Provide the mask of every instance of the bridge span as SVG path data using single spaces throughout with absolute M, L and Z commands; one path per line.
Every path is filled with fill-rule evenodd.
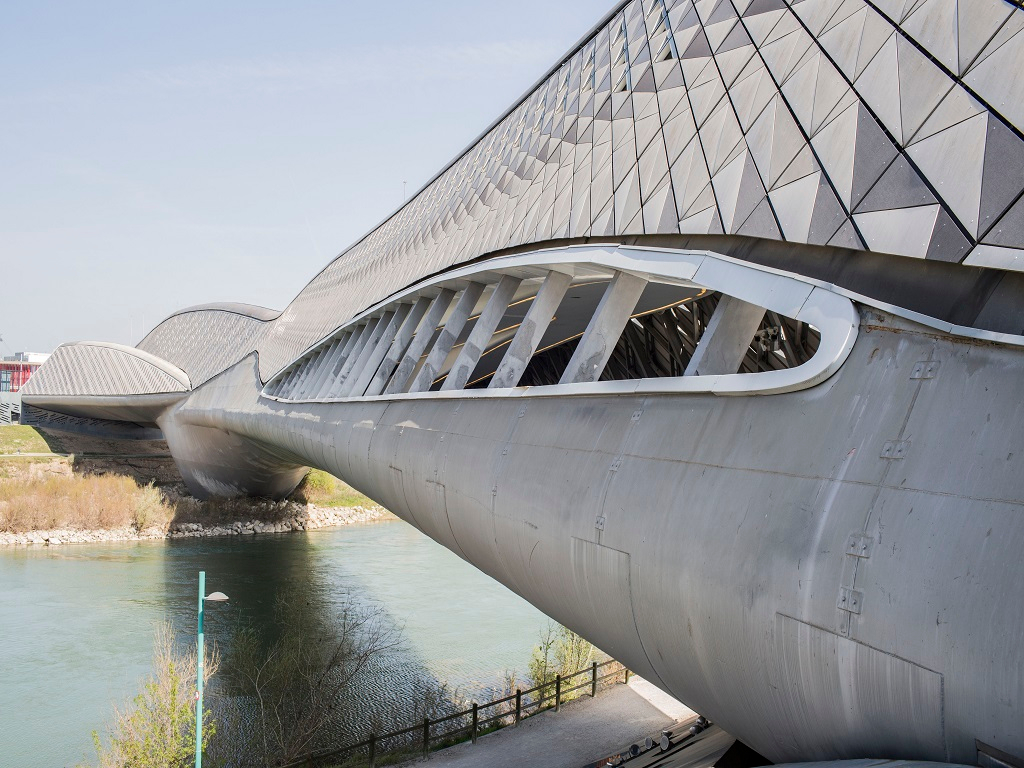
M 94 342 L 62 345 L 23 391 L 26 419 L 50 428 L 135 439 L 162 433 L 188 486 L 198 495 L 286 495 L 312 465 L 344 479 L 775 762 L 878 758 L 1013 765 L 1024 756 L 1024 418 L 1024 116 L 1017 68 L 1024 67 L 1024 10 L 1006 0 L 875 2 L 864 0 L 633 0 L 617 7 L 505 115 L 396 213 L 326 267 L 282 313 L 233 303 L 187 308 L 160 323 L 136 348 Z

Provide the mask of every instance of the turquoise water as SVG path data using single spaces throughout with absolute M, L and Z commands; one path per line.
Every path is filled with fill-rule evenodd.
M 194 632 L 197 572 L 206 569 L 208 591 L 224 591 L 231 601 L 207 608 L 206 637 L 224 643 L 240 618 L 258 623 L 267 621 L 279 594 L 301 594 L 326 623 L 352 601 L 378 608 L 403 631 L 402 663 L 393 665 L 396 687 L 401 687 L 402 664 L 448 683 L 470 698 L 498 685 L 506 669 L 523 673 L 546 617 L 520 598 L 402 521 L 393 521 L 302 533 L 55 547 L 10 548 L 0 553 L 0 763 L 28 768 L 95 762 L 90 733 L 108 723 L 113 704 L 123 704 L 138 688 L 139 679 L 148 673 L 154 624 L 168 619 L 184 637 Z M 391 681 L 381 680 L 382 693 Z

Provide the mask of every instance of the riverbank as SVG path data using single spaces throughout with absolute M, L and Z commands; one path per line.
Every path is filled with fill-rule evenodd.
M 149 446 L 149 453 L 127 456 L 99 452 L 111 449 L 103 443 L 87 444 L 94 452 L 74 454 L 42 453 L 41 449 L 62 447 L 58 441 L 29 427 L 0 427 L 0 447 L 22 453 L 0 455 L 0 546 L 50 545 L 296 532 L 393 518 L 392 514 L 327 473 L 312 470 L 288 500 L 276 501 L 244 498 L 200 500 L 189 495 L 169 455 L 159 453 L 161 445 Z
M 253 506 L 264 506 L 266 512 L 277 511 L 276 519 L 242 519 L 216 524 L 193 522 L 173 523 L 167 526 L 155 526 L 139 530 L 131 526 L 108 529 L 79 529 L 67 528 L 39 529 L 21 533 L 0 532 L 0 546 L 56 546 L 79 543 L 114 542 L 223 536 L 297 532 L 355 524 L 397 519 L 392 513 L 379 506 L 334 508 L 320 508 L 314 505 L 295 502 L 258 502 Z

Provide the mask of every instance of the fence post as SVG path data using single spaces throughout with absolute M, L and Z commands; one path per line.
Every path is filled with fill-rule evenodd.
M 560 707 L 561 685 L 561 674 L 556 674 L 555 687 L 555 702 L 554 711 L 558 712 Z
M 591 694 L 592 698 L 596 697 L 598 676 L 597 673 L 597 668 L 598 666 L 596 661 L 593 661 L 591 669 L 592 674 L 591 689 Z
M 472 714 L 471 737 L 471 741 L 474 745 L 477 740 L 478 718 L 478 706 L 475 701 L 472 706 Z
M 518 725 L 520 721 L 521 717 L 522 707 L 522 694 L 521 689 L 517 688 L 516 690 L 515 709 L 515 724 Z
M 425 715 L 423 723 L 423 756 L 426 757 L 429 751 L 430 733 L 430 720 Z
M 369 738 L 368 749 L 368 764 L 369 768 L 375 768 L 375 757 L 376 735 L 371 733 Z

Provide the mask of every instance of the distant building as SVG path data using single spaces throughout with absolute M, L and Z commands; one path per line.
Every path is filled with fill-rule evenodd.
M 35 372 L 49 357 L 49 353 L 18 352 L 13 355 L 5 357 L 0 361 L 0 392 L 18 392 Z

